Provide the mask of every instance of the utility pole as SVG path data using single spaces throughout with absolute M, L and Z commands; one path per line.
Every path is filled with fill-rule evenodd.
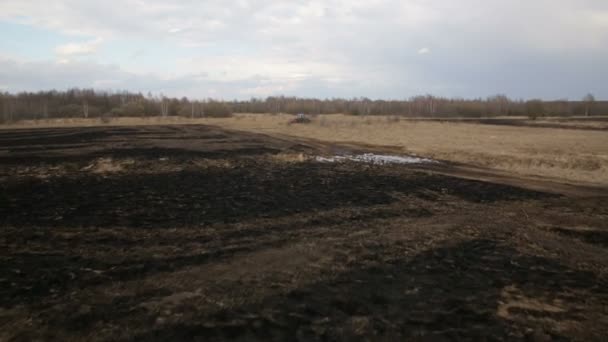
M 45 98 L 43 105 L 43 116 L 45 120 L 48 119 L 48 103 L 46 99 Z

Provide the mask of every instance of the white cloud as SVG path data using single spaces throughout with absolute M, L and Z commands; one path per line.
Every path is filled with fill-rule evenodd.
M 55 50 L 56 54 L 64 58 L 72 56 L 90 55 L 95 53 L 98 49 L 103 40 L 101 38 L 97 38 L 90 41 L 79 43 L 70 43 L 61 45 L 56 47 Z
M 43 62 L 21 61 L 0 57 L 0 77 L 6 84 L 5 90 L 14 92 L 25 91 L 34 91 L 42 89 L 64 89 L 72 87 L 138 91 L 143 92 L 163 93 L 170 96 L 198 98 L 218 97 L 223 98 L 248 98 L 252 96 L 264 96 L 280 94 L 291 91 L 300 92 L 304 96 L 323 96 L 317 89 L 327 89 L 327 84 L 332 82 L 307 78 L 303 75 L 295 75 L 291 78 L 279 79 L 256 76 L 244 76 L 239 78 L 223 79 L 214 78 L 202 73 L 195 73 L 188 75 L 173 77 L 168 77 L 155 73 L 139 74 L 126 71 L 115 65 L 98 64 L 86 61 L 68 60 L 60 62 Z
M 272 81 L 270 86 L 266 84 L 229 90 L 225 87 L 214 86 L 217 92 L 237 96 L 251 88 L 258 94 L 285 91 L 297 95 L 301 92 L 314 93 L 313 85 L 333 96 L 338 94 L 397 97 L 435 91 L 447 96 L 483 96 L 496 92 L 506 92 L 513 96 L 529 96 L 576 97 L 589 91 L 608 95 L 608 88 L 598 82 L 608 71 L 608 6 L 605 0 L 462 0 L 457 2 L 440 0 L 312 0 L 305 1 L 251 0 L 226 1 L 218 0 L 168 2 L 164 0 L 125 0 L 119 4 L 100 0 L 46 0 L 44 6 L 34 0 L 1 0 L 0 5 L 0 20 L 8 20 L 81 37 L 103 39 L 104 54 L 99 54 L 100 40 L 74 42 L 57 47 L 55 57 L 67 61 L 83 55 L 103 66 L 109 63 L 105 56 L 119 54 L 109 46 L 119 41 L 122 47 L 132 45 L 146 54 L 133 63 L 133 54 L 111 60 L 127 72 L 155 73 L 164 78 L 193 78 L 193 74 L 207 73 L 210 80 L 237 86 L 258 76 Z M 556 73 L 567 73 L 571 79 L 540 87 Z M 342 80 L 330 84 L 326 80 Z

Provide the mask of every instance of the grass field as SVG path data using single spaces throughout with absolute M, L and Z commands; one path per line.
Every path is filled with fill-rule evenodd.
M 315 117 L 310 125 L 287 125 L 292 115 L 279 115 L 239 114 L 229 118 L 213 119 L 153 118 L 149 119 L 123 118 L 114 119 L 110 125 L 150 125 L 162 123 L 198 123 L 211 124 L 226 128 L 271 134 L 278 134 L 309 138 L 330 142 L 350 142 L 394 147 L 398 152 L 420 155 L 433 158 L 491 168 L 526 175 L 533 175 L 569 181 L 604 185 L 608 184 L 608 130 L 604 130 L 606 120 L 529 121 L 527 127 L 508 124 L 495 125 L 472 122 L 444 122 L 424 120 L 401 120 L 391 117 L 360 117 L 341 115 L 324 115 Z M 39 123 L 26 122 L 10 127 L 55 126 L 88 126 L 100 124 L 98 120 L 66 119 Z M 548 122 L 564 128 L 536 127 Z
M 575 129 L 563 129 L 468 123 L 395 120 L 388 117 L 371 117 L 367 118 L 337 115 L 321 116 L 308 125 L 286 125 L 291 117 L 280 115 L 245 115 L 227 119 L 209 120 L 213 124 L 228 128 L 267 133 L 278 133 L 335 142 L 354 142 L 398 147 L 402 152 L 450 161 L 466 163 L 530 175 L 536 175 L 573 181 L 603 184 L 608 184 L 608 131 L 598 131 Z

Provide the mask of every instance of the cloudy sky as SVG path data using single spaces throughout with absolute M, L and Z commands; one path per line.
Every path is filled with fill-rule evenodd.
M 608 99 L 608 0 L 300 0 L 185 0 L 181 1 L 137 0 L 110 1 L 104 0 L 0 0 L 0 90 L 13 91 L 76 87 L 93 87 L 99 89 L 123 89 L 197 98 L 246 98 L 281 94 L 311 97 L 363 97 L 400 99 L 419 94 L 464 97 L 481 97 L 501 93 L 517 98 L 578 99 L 590 92 L 603 99 Z

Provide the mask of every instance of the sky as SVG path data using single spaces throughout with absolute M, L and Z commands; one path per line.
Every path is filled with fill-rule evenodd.
M 105 90 L 125 90 L 192 98 L 243 99 L 276 95 L 323 98 L 364 96 L 369 98 L 402 99 L 421 94 L 452 97 L 476 98 L 502 94 L 515 98 L 569 99 L 576 100 L 591 92 L 599 99 L 608 99 L 608 0 L 352 0 L 185 0 L 181 1 L 137 0 L 110 1 L 104 0 L 0 0 L 0 91 L 31 91 L 77 87 Z

